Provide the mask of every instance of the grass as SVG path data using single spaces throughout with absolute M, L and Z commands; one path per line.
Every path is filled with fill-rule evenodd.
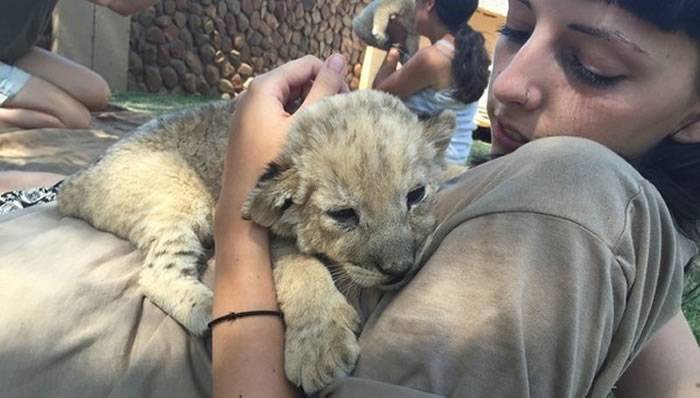
M 221 100 L 219 97 L 195 96 L 191 95 L 170 95 L 154 94 L 139 92 L 126 91 L 113 94 L 111 102 L 114 104 L 125 108 L 132 111 L 151 113 L 157 115 L 174 111 L 183 108 L 199 105 L 210 102 Z
M 157 114 L 166 113 L 183 108 L 220 100 L 218 97 L 175 95 L 162 95 L 128 91 L 117 93 L 113 96 L 112 102 L 129 110 Z M 692 297 L 686 297 L 689 291 L 700 283 L 700 264 L 696 264 L 688 273 L 686 279 L 686 293 L 682 308 L 698 343 L 700 344 L 700 294 L 696 294 Z M 490 144 L 475 139 L 469 160 L 484 158 L 489 154 Z

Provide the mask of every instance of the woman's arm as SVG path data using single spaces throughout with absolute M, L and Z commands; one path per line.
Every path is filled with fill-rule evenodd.
M 215 223 L 216 261 L 215 291 L 213 316 L 217 317 L 230 312 L 258 310 L 274 310 L 278 308 L 273 283 L 267 230 L 241 219 L 240 210 L 243 202 L 267 163 L 276 157 L 284 140 L 284 136 L 292 116 L 284 109 L 308 91 L 302 107 L 329 95 L 335 94 L 346 89 L 343 79 L 346 60 L 335 54 L 324 63 L 314 57 L 306 57 L 286 64 L 255 79 L 247 93 L 243 95 L 234 114 L 220 198 L 217 206 Z M 275 397 L 294 396 L 299 393 L 287 380 L 284 373 L 283 358 L 284 327 L 278 318 L 260 316 L 241 319 L 217 325 L 213 331 L 213 375 L 215 396 Z
M 87 0 L 98 5 L 107 7 L 114 11 L 123 16 L 129 16 L 137 13 L 145 9 L 150 6 L 156 2 L 156 0 Z
M 377 74 L 373 83 L 373 88 L 394 94 L 404 99 L 424 88 L 430 87 L 437 82 L 437 77 L 440 73 L 444 73 L 444 63 L 447 59 L 440 59 L 438 55 L 433 53 L 432 48 L 425 48 L 419 51 L 400 68 L 397 70 L 399 58 L 399 53 L 396 48 L 392 48 L 388 52 Z
M 617 398 L 633 397 L 637 398 L 692 397 L 700 396 L 700 350 L 683 314 L 679 312 L 673 319 L 666 324 L 633 361 L 618 383 L 616 393 Z

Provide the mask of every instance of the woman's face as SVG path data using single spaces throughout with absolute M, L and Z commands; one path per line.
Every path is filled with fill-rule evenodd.
M 585 137 L 605 145 L 627 158 L 638 157 L 671 133 L 679 141 L 687 142 L 695 140 L 698 128 L 688 127 L 700 125 L 700 100 L 698 93 L 700 58 L 697 44 L 682 34 L 665 33 L 618 7 L 604 1 L 562 0 L 510 0 L 506 24 L 495 48 L 493 71 L 489 88 L 489 113 L 492 123 L 492 153 L 497 154 L 509 153 L 528 141 L 547 136 L 564 135 Z

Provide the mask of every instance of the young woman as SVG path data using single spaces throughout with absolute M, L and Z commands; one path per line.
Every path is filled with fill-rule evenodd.
M 697 394 L 700 353 L 680 310 L 683 268 L 696 253 L 700 158 L 700 11 L 694 2 L 585 1 L 573 0 L 511 0 L 506 24 L 497 45 L 489 95 L 489 110 L 493 125 L 493 153 L 502 157 L 472 169 L 441 193 L 439 213 L 442 220 L 421 260 L 421 272 L 400 292 L 382 297 L 375 306 L 360 337 L 361 356 L 352 378 L 342 378 L 322 392 L 321 396 L 502 396 L 603 397 L 618 383 L 617 397 L 676 397 Z M 284 103 L 298 95 L 300 87 L 315 81 L 306 103 L 342 90 L 343 64 L 335 57 L 325 63 L 307 59 L 293 62 L 256 80 L 234 117 L 239 134 L 231 137 L 229 157 L 226 176 L 216 218 L 217 266 L 214 314 L 276 308 L 265 229 L 241 220 L 237 210 L 266 163 L 275 157 L 290 115 L 284 112 Z M 283 378 L 283 326 L 279 319 L 260 316 L 217 326 L 213 331 L 213 370 L 215 391 L 220 396 L 283 396 L 297 393 Z
M 90 124 L 90 112 L 102 109 L 107 105 L 111 95 L 110 89 L 102 77 L 85 67 L 51 52 L 35 46 L 36 41 L 46 28 L 57 0 L 38 0 L 29 2 L 14 0 L 6 0 L 0 3 L 0 129 L 11 128 L 88 128 Z M 107 7 L 123 15 L 131 15 L 151 5 L 156 0 L 88 0 L 94 3 Z
M 421 49 L 401 67 L 397 70 L 399 55 L 398 49 L 394 48 L 389 51 L 373 82 L 373 88 L 389 92 L 401 97 L 411 110 L 419 114 L 431 116 L 445 109 L 453 110 L 457 117 L 457 125 L 447 153 L 447 161 L 462 165 L 466 163 L 471 148 L 473 131 L 476 129 L 475 118 L 478 108 L 478 101 L 485 89 L 488 81 L 490 60 L 484 46 L 484 39 L 481 33 L 473 31 L 466 22 L 477 9 L 478 1 L 428 0 L 417 0 L 416 5 L 416 32 L 430 39 L 431 45 Z M 399 31 L 401 27 L 393 26 L 388 26 Z M 391 38 L 401 43 L 402 38 Z

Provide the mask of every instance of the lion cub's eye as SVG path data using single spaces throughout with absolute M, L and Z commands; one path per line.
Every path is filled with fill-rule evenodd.
M 410 207 L 416 204 L 422 200 L 425 196 L 425 186 L 421 186 L 411 191 L 407 194 L 407 205 Z
M 347 208 L 345 209 L 331 210 L 326 213 L 332 218 L 339 223 L 354 226 L 359 224 L 359 217 L 353 208 Z

